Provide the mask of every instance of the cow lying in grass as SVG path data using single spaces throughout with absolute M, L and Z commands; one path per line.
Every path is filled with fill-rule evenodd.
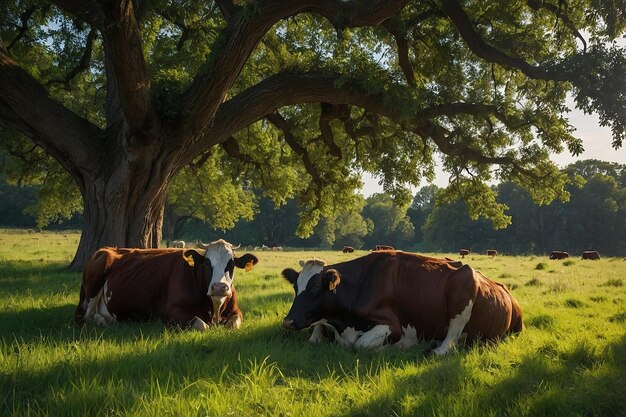
M 75 320 L 81 327 L 88 319 L 102 325 L 107 325 L 117 320 L 146 320 L 158 318 L 168 324 L 180 327 L 205 330 L 211 325 L 223 324 L 228 327 L 239 328 L 243 316 L 238 307 L 234 282 L 234 267 L 250 269 L 259 261 L 253 254 L 236 257 L 232 245 L 222 239 L 208 244 L 204 255 L 193 249 L 131 249 L 103 248 L 97 251 L 85 265 L 79 302 L 75 312 Z
M 490 280 L 467 265 L 445 259 L 436 259 L 399 251 L 371 252 L 373 253 L 349 261 L 327 266 L 320 260 L 301 261 L 302 270 L 298 272 L 290 268 L 284 270 L 283 275 L 294 287 L 296 297 L 282 325 L 287 329 L 296 330 L 314 327 L 310 341 L 315 342 L 321 340 L 324 328 L 330 329 L 334 339 L 342 345 L 360 348 L 378 348 L 387 343 L 395 343 L 403 349 L 415 345 L 419 337 L 444 341 L 433 352 L 439 355 L 447 354 L 465 332 L 468 342 L 476 340 L 491 341 L 510 333 L 519 333 L 522 329 L 522 310 L 505 286 Z

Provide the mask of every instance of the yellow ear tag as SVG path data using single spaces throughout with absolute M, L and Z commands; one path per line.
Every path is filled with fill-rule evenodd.
M 244 271 L 246 272 L 250 271 L 253 267 L 254 265 L 253 261 L 248 261 L 245 266 L 245 267 Z
M 336 288 L 339 284 L 340 282 L 340 278 L 338 277 L 337 276 L 334 280 L 329 282 L 329 290 L 333 291 L 333 294 L 336 294 Z
M 183 255 L 183 257 L 188 264 L 192 267 L 195 265 L 193 257 L 191 255 L 187 257 Z

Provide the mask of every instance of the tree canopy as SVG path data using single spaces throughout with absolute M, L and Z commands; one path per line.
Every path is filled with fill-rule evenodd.
M 154 247 L 160 240 L 168 191 L 179 201 L 185 180 L 172 187 L 172 181 L 187 167 L 204 167 L 206 182 L 221 185 L 205 189 L 206 198 L 193 200 L 206 215 L 227 224 L 254 211 L 254 188 L 279 205 L 294 197 L 300 205 L 298 234 L 308 237 L 322 218 L 333 219 L 362 203 L 355 194 L 362 172 L 374 173 L 398 206 L 408 206 L 412 197 L 409 187 L 434 178 L 434 155 L 439 155 L 452 181 L 444 196 L 449 202 L 463 196 L 472 218 L 489 217 L 497 228 L 511 223 L 489 182 L 510 182 L 526 189 L 534 201 L 545 204 L 556 198 L 566 201 L 568 177 L 549 160 L 549 152 L 581 153 L 583 147 L 566 118 L 565 98 L 570 92 L 578 108 L 599 114 L 601 124 L 611 126 L 614 147 L 621 147 L 626 133 L 626 53 L 611 42 L 624 32 L 626 13 L 613 2 L 594 0 L 564 1 L 513 1 L 303 0 L 193 1 L 171 0 L 18 0 L 0 4 L 0 117 L 4 150 L 28 167 L 36 160 L 40 178 L 49 178 L 61 192 L 73 189 L 59 184 L 73 182 L 80 193 L 85 222 L 74 265 L 77 269 L 99 245 Z M 361 230 L 368 225 L 355 224 L 353 230 Z

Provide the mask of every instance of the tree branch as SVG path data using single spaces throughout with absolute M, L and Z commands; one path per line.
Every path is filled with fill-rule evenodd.
M 76 174 L 76 168 L 82 168 L 88 171 L 93 168 L 93 159 L 91 153 L 102 155 L 104 150 L 98 148 L 104 144 L 98 139 L 102 137 L 102 130 L 85 119 L 77 115 L 58 102 L 50 98 L 45 88 L 4 53 L 0 53 L 0 119 L 9 126 L 13 127 L 27 136 L 35 143 L 39 145 L 70 172 Z
M 321 177 L 317 169 L 313 163 L 307 150 L 304 146 L 300 145 L 292 132 L 292 128 L 289 122 L 278 112 L 274 112 L 266 117 L 272 124 L 282 131 L 285 141 L 302 159 L 305 168 L 308 174 L 310 175 L 315 186 L 315 194 L 317 199 L 316 208 L 321 204 L 321 193 L 325 183 Z
M 117 0 L 106 4 L 107 25 L 102 31 L 105 52 L 111 71 L 107 76 L 113 75 L 122 110 L 131 135 L 141 140 L 147 140 L 148 136 L 146 132 L 154 127 L 158 121 L 154 113 L 151 100 L 151 82 L 146 63 L 144 59 L 141 35 L 132 0 Z
M 20 16 L 21 26 L 18 26 L 19 30 L 16 36 L 6 48 L 9 52 L 17 42 L 25 35 L 29 28 L 28 22 L 34 13 L 37 9 L 37 5 L 33 5 L 25 10 Z
M 575 26 L 569 17 L 562 11 L 560 7 L 550 3 L 544 1 L 534 0 L 527 0 L 528 6 L 534 10 L 538 10 L 543 7 L 553 13 L 557 18 L 562 20 L 576 38 L 577 38 L 582 42 L 584 51 L 588 50 L 587 49 L 587 44 L 584 38 Z M 558 3 L 562 4 L 561 2 Z
M 268 0 L 263 2 L 253 12 L 253 17 L 249 16 L 250 10 L 239 9 L 231 17 L 226 27 L 218 38 L 208 59 L 204 66 L 204 70 L 198 74 L 184 94 L 181 102 L 186 104 L 183 114 L 189 115 L 183 126 L 190 131 L 193 136 L 199 135 L 208 126 L 216 111 L 239 74 L 251 52 L 262 37 L 274 24 L 282 19 L 302 13 L 316 13 L 325 17 L 337 28 L 377 25 L 399 11 L 407 4 L 409 0 L 372 0 L 365 2 L 347 2 L 340 0 L 326 0 L 322 2 L 314 0 Z
M 457 0 L 442 0 L 442 4 L 443 10 L 448 16 L 456 27 L 469 48 L 479 57 L 489 62 L 493 62 L 508 68 L 515 68 L 521 71 L 527 76 L 533 79 L 560 81 L 575 81 L 574 75 L 560 68 L 551 69 L 532 65 L 520 58 L 511 56 L 487 44 L 475 30 L 471 21 Z
M 400 29 L 397 23 L 387 19 L 382 25 L 394 38 L 397 46 L 398 60 L 399 65 L 402 70 L 409 85 L 415 86 L 415 78 L 413 69 L 409 57 L 409 48 L 405 33 Z
M 93 0 L 52 0 L 50 1 L 68 13 L 77 17 L 93 26 L 99 28 L 101 31 L 104 27 L 106 22 L 106 18 L 100 6 Z
M 216 3 L 224 19 L 228 21 L 233 14 L 237 11 L 238 7 L 239 6 L 236 6 L 232 0 L 216 0 Z
M 410 98 L 386 97 L 383 93 L 373 94 L 360 87 L 357 81 L 343 83 L 341 87 L 336 87 L 335 78 L 316 73 L 293 73 L 285 72 L 268 78 L 248 89 L 224 103 L 217 113 L 210 133 L 201 137 L 198 142 L 187 148 L 182 160 L 188 162 L 196 155 L 216 144 L 225 141 L 238 131 L 263 118 L 267 118 L 280 127 L 280 121 L 269 119 L 269 115 L 284 106 L 306 103 L 328 103 L 335 106 L 348 105 L 358 106 L 372 113 L 393 119 L 405 130 L 428 136 L 439 132 L 435 130 L 423 130 L 432 119 L 443 116 L 450 117 L 461 115 L 471 115 L 484 118 L 492 116 L 498 119 L 510 129 L 520 128 L 520 121 L 503 115 L 496 106 L 470 103 L 450 103 L 417 110 L 411 116 L 402 109 L 415 108 L 416 104 Z M 509 159 L 495 160 L 482 159 L 477 162 L 492 163 L 509 163 Z M 447 136 L 439 136 L 437 146 L 445 150 L 445 144 L 441 138 Z M 289 143 L 296 152 L 301 153 L 303 149 L 293 148 L 298 143 Z M 466 155 L 476 158 L 481 157 L 466 152 Z M 409 88 L 404 85 L 397 88 Z M 452 152 L 454 148 L 449 148 L 448 152 Z
M 93 48 L 93 43 L 96 38 L 97 34 L 97 30 L 94 28 L 92 28 L 87 36 L 85 48 L 80 60 L 78 64 L 62 79 L 55 79 L 49 80 L 46 84 L 47 87 L 53 84 L 63 84 L 66 90 L 70 91 L 70 82 L 79 74 L 84 71 L 88 69 L 90 65 Z

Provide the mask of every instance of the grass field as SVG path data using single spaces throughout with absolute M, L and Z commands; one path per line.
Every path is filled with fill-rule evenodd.
M 250 273 L 237 273 L 236 284 L 244 321 L 241 329 L 232 332 L 219 327 L 206 333 L 165 330 L 161 323 L 118 323 L 106 329 L 90 325 L 81 330 L 73 324 L 73 311 L 77 302 L 81 275 L 65 271 L 80 236 L 75 233 L 30 233 L 0 230 L 0 416 L 362 416 L 626 416 L 626 259 L 610 258 L 597 261 L 550 261 L 546 257 L 470 256 L 464 260 L 490 278 L 507 284 L 524 310 L 526 330 L 520 335 L 492 346 L 469 346 L 443 358 L 424 355 L 426 342 L 404 352 L 389 346 L 380 352 L 347 350 L 331 344 L 309 345 L 307 331 L 288 333 L 279 326 L 293 299 L 293 289 L 279 276 L 283 267 L 297 267 L 297 260 L 314 256 L 330 263 L 353 258 L 355 254 L 332 252 L 259 252 L 260 263 Z

